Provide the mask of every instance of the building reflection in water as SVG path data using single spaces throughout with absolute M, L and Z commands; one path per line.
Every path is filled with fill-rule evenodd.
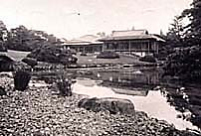
M 114 92 L 121 94 L 126 94 L 135 95 L 146 96 L 151 89 L 152 89 L 160 83 L 160 73 L 156 71 L 158 70 L 148 69 L 141 69 L 143 70 L 135 69 L 130 69 L 116 70 L 112 69 L 114 70 L 109 70 L 105 71 L 103 70 L 97 71 L 93 74 L 96 74 L 96 78 L 98 78 L 98 80 L 102 80 L 101 84 L 98 85 L 100 85 L 112 88 Z

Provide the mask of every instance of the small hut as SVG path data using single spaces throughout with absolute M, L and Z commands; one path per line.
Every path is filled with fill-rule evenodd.
M 5 71 L 13 71 L 14 60 L 9 57 L 5 55 L 0 55 L 0 72 Z

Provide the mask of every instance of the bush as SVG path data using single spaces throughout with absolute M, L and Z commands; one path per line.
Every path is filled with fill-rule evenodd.
M 179 50 L 175 50 L 175 52 L 171 54 L 167 57 L 167 59 L 163 68 L 165 72 L 164 76 L 165 75 L 176 76 L 183 80 L 200 82 L 201 74 L 201 50 L 200 46 L 191 46 L 193 47 L 188 47 L 182 48 Z
M 0 51 L 3 52 L 7 52 L 7 48 L 3 42 L 1 40 L 0 43 Z
M 0 55 L 0 72 L 5 71 L 13 71 L 14 70 L 13 63 L 14 65 L 14 61 L 9 57 L 5 55 Z
M 23 62 L 32 67 L 32 68 L 36 65 L 38 64 L 36 59 L 27 57 L 23 59 L 22 62 Z
M 4 88 L 0 86 L 0 96 L 6 95 L 6 92 Z
M 97 58 L 106 59 L 113 59 L 120 58 L 120 56 L 115 52 L 107 51 L 103 51 L 105 52 L 101 52 L 97 57 Z
M 147 62 L 156 63 L 156 61 L 155 57 L 150 55 L 146 55 L 146 56 L 140 58 L 139 60 L 142 61 Z
M 80 55 L 81 56 L 87 56 L 87 53 L 82 52 Z
M 20 70 L 16 72 L 14 76 L 14 84 L 15 90 L 17 90 L 24 91 L 28 86 L 29 82 L 31 78 L 31 74 L 29 72 Z
M 72 84 L 70 80 L 65 78 L 63 75 L 56 83 L 57 84 L 57 88 L 58 88 L 61 95 L 64 96 L 72 96 L 72 90 L 71 86 Z
M 29 54 L 26 56 L 28 57 L 36 59 L 37 61 L 41 61 L 51 63 L 61 64 L 65 65 L 72 64 L 76 64 L 77 60 L 78 59 L 74 56 L 74 52 L 70 51 L 72 50 L 65 49 L 67 50 L 62 49 L 58 46 L 54 46 L 50 45 L 49 46 L 41 48 L 38 48 L 34 50 Z

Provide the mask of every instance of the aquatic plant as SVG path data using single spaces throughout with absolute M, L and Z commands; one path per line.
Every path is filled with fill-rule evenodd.
M 59 77 L 59 81 L 58 79 L 56 83 L 58 89 L 59 89 L 60 94 L 63 96 L 72 96 L 72 91 L 71 84 L 72 86 L 71 80 L 64 77 L 64 76 L 60 76 L 62 77 Z

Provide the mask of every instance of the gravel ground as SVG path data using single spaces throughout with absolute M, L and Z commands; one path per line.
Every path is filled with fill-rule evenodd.
M 101 112 L 97 113 L 80 108 L 77 107 L 77 104 L 80 99 L 87 96 L 74 94 L 70 97 L 62 97 L 57 95 L 50 90 L 46 87 L 31 87 L 24 92 L 18 91 L 10 91 L 13 89 L 9 85 L 11 81 L 10 79 L 1 77 L 0 85 L 7 88 L 7 96 L 0 96 L 0 136 L 22 136 L 88 136 L 175 136 L 191 136 L 195 135 L 186 131 L 181 131 L 177 130 L 172 126 L 165 121 L 161 121 L 153 118 L 149 118 L 144 112 L 136 112 L 136 117 L 127 115 L 113 115 L 106 112 Z

